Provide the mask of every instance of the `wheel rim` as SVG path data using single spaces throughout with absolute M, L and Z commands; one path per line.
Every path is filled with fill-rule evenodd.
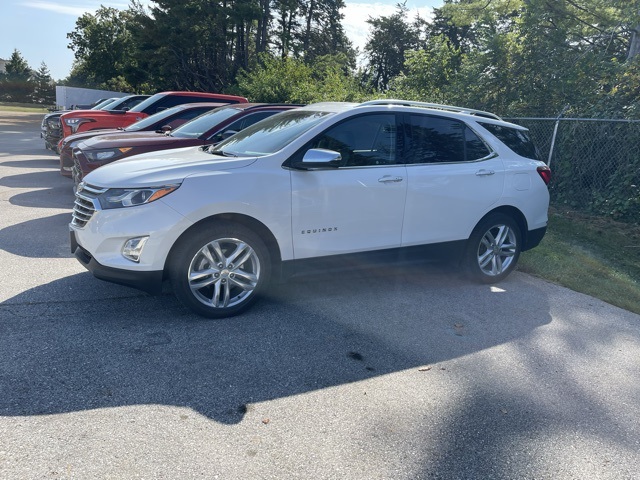
M 241 303 L 247 299 L 257 287 L 260 277 L 260 262 L 258 256 L 252 247 L 239 239 L 231 238 L 224 238 L 210 242 L 199 250 L 191 261 L 188 272 L 188 283 L 192 293 L 200 302 L 209 307 L 218 308 L 232 307 Z
M 512 265 L 517 249 L 517 238 L 514 230 L 507 225 L 501 224 L 492 227 L 486 231 L 481 240 L 479 245 L 477 257 L 478 264 L 482 272 L 489 276 L 497 276 L 505 272 Z

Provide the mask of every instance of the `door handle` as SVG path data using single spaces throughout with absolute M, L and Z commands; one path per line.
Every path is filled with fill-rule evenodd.
M 492 170 L 488 170 L 482 169 L 475 173 L 476 176 L 488 176 L 493 175 L 496 173 Z
M 378 180 L 378 182 L 382 183 L 386 183 L 399 182 L 403 181 L 403 177 L 387 175 L 385 175 Z

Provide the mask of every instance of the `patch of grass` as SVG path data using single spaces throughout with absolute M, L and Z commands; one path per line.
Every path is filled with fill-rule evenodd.
M 519 265 L 520 270 L 566 287 L 579 292 L 587 294 L 627 310 L 640 314 L 640 225 L 625 224 L 606 219 L 591 217 L 571 212 L 550 211 L 549 224 L 546 236 L 538 247 L 522 254 Z
M 22 112 L 29 113 L 47 113 L 48 111 L 47 107 L 40 105 L 19 103 L 5 102 L 0 102 L 0 111 Z

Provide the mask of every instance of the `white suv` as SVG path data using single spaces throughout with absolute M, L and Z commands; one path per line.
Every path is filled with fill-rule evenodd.
M 246 129 L 211 148 L 192 147 L 135 156 L 97 169 L 79 185 L 71 226 L 72 252 L 96 277 L 160 294 L 163 280 L 169 279 L 176 296 L 195 312 L 211 318 L 235 315 L 249 306 L 272 277 L 287 277 L 312 265 L 325 267 L 349 265 L 347 256 L 366 256 L 372 259 L 422 258 L 431 252 L 460 260 L 474 278 L 487 283 L 500 281 L 514 269 L 521 251 L 537 246 L 546 232 L 550 170 L 540 159 L 525 130 L 490 113 L 456 107 L 395 100 L 383 100 L 356 104 L 330 103 L 316 104 L 278 114 Z

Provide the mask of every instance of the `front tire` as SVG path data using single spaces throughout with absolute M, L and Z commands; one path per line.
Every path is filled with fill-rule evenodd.
M 465 257 L 465 261 L 469 275 L 474 279 L 482 283 L 496 283 L 501 281 L 505 278 L 515 269 L 521 251 L 522 235 L 519 226 L 511 217 L 501 213 L 494 213 L 482 220 L 473 231 L 468 241 Z
M 174 293 L 183 304 L 200 315 L 210 318 L 223 318 L 239 314 L 255 302 L 260 292 L 269 281 L 271 270 L 269 251 L 258 235 L 242 225 L 224 222 L 204 225 L 191 232 L 187 233 L 173 251 L 169 275 Z

